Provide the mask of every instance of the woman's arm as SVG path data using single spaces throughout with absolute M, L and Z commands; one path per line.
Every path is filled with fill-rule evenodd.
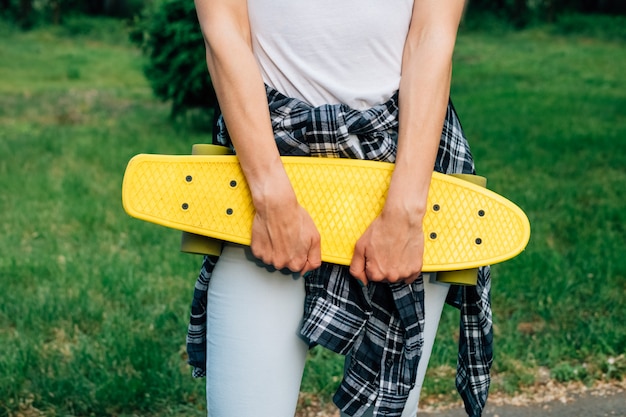
M 350 269 L 351 274 L 365 284 L 368 280 L 395 282 L 400 281 L 411 282 L 419 276 L 423 261 L 424 239 L 422 223 L 425 212 L 429 186 L 438 149 L 449 96 L 453 52 L 458 28 L 464 7 L 464 0 L 415 0 L 411 23 L 404 50 L 399 95 L 399 130 L 397 158 L 386 202 L 380 215 L 366 231 L 356 246 Z
M 303 273 L 318 267 L 321 263 L 319 234 L 310 216 L 298 203 L 279 156 L 272 130 L 264 84 L 251 48 L 250 30 L 246 0 L 195 0 L 198 17 L 205 41 L 207 64 L 220 106 L 243 171 L 250 188 L 256 213 L 253 223 L 251 248 L 254 255 L 279 269 L 284 268 Z

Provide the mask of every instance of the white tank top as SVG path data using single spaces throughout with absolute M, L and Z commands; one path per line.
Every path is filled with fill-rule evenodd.
M 413 0 L 248 0 L 249 16 L 252 34 L 253 51 L 258 61 L 264 81 L 285 95 L 303 100 L 313 105 L 344 103 L 356 109 L 364 109 L 386 101 L 399 88 L 402 54 L 412 12 Z

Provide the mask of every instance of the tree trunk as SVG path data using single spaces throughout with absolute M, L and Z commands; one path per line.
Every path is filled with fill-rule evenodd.
M 525 0 L 514 0 L 513 7 L 513 13 L 512 20 L 515 26 L 520 28 L 526 26 L 528 23 L 529 17 L 527 1 Z
M 20 25 L 25 28 L 30 27 L 32 23 L 32 19 L 33 7 L 32 0 L 20 0 L 19 19 Z
M 50 6 L 52 13 L 52 20 L 54 25 L 59 25 L 61 22 L 61 4 L 60 0 L 53 0 L 50 2 Z

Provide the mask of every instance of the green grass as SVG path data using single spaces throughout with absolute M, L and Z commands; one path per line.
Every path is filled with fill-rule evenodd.
M 533 228 L 530 245 L 521 256 L 509 262 L 494 266 L 493 294 L 496 337 L 495 370 L 504 389 L 514 390 L 530 380 L 537 365 L 555 369 L 560 366 L 585 367 L 587 373 L 575 377 L 587 381 L 606 377 L 607 360 L 626 352 L 626 330 L 620 323 L 626 312 L 622 299 L 626 288 L 626 261 L 623 255 L 626 245 L 624 202 L 626 198 L 626 86 L 621 69 L 626 61 L 618 55 L 624 44 L 619 42 L 603 42 L 594 38 L 551 36 L 542 29 L 493 37 L 477 34 L 461 35 L 457 50 L 453 93 L 476 157 L 478 170 L 489 178 L 490 188 L 506 195 L 526 210 Z M 453 328 L 444 326 L 440 335 L 453 334 Z M 444 340 L 437 347 L 447 353 Z
M 120 37 L 103 42 L 86 37 L 71 38 L 52 30 L 10 34 L 0 46 L 0 156 L 0 227 L 2 231 L 0 265 L 0 415 L 16 410 L 20 402 L 56 415 L 129 415 L 139 413 L 166 415 L 202 415 L 203 384 L 190 378 L 184 355 L 184 331 L 199 258 L 178 254 L 179 237 L 176 233 L 131 220 L 123 211 L 119 194 L 124 166 L 132 155 L 143 152 L 185 153 L 193 143 L 207 141 L 207 135 L 168 120 L 169 107 L 154 100 L 141 71 L 142 55 L 129 46 L 121 26 L 117 25 Z
M 141 71 L 144 58 L 128 42 L 122 25 L 100 20 L 93 31 L 83 20 L 68 29 L 48 28 L 22 33 L 0 23 L 0 223 L 0 416 L 38 409 L 49 415 L 183 416 L 205 415 L 203 382 L 191 379 L 185 360 L 184 343 L 188 307 L 200 259 L 177 252 L 179 233 L 128 218 L 121 208 L 120 191 L 123 169 L 132 155 L 143 152 L 188 153 L 193 143 L 209 141 L 209 135 L 195 128 L 195 121 L 170 121 L 168 106 L 155 100 Z M 626 309 L 623 299 L 626 288 L 626 211 L 626 84 L 622 72 L 626 62 L 621 41 L 553 33 L 546 29 L 503 33 L 493 36 L 479 32 L 461 33 L 456 54 L 453 98 L 472 144 L 479 172 L 489 178 L 489 187 L 511 198 L 527 211 L 534 230 L 528 249 L 514 260 L 494 266 L 495 390 L 514 392 L 534 383 L 535 369 L 548 366 L 557 381 L 623 378 L 625 374 L 626 329 L 622 324 Z M 458 312 L 446 307 L 423 395 L 448 395 L 453 390 Z M 302 390 L 328 401 L 338 382 L 342 366 L 339 357 L 316 349 L 311 355 Z

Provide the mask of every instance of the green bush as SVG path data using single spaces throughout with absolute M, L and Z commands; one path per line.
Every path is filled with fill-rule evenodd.
M 539 23 L 553 23 L 561 19 L 562 15 L 574 14 L 583 14 L 626 15 L 626 2 L 619 0 L 587 1 L 581 0 L 469 0 L 467 10 L 468 19 L 473 27 L 484 28 L 482 24 L 486 19 L 488 27 L 494 19 L 518 29 Z
M 572 14 L 562 14 L 556 21 L 554 27 L 555 32 L 567 35 L 576 35 L 604 39 L 609 40 L 626 41 L 626 16 L 594 15 Z
M 140 46 L 148 58 L 145 73 L 156 96 L 164 101 L 171 102 L 171 116 L 178 116 L 193 108 L 211 109 L 215 107 L 217 102 L 206 65 L 204 44 L 193 2 L 177 0 L 161 0 L 145 10 L 141 17 L 136 19 L 130 38 Z
M 584 381 L 588 376 L 588 372 L 585 365 L 573 365 L 569 363 L 560 363 L 553 368 L 551 372 L 553 378 L 559 382 Z
M 14 23 L 23 29 L 31 29 L 37 26 L 49 24 L 64 24 L 68 18 L 82 14 L 120 18 L 130 18 L 139 13 L 146 3 L 152 0 L 34 0 L 0 0 L 0 18 Z

